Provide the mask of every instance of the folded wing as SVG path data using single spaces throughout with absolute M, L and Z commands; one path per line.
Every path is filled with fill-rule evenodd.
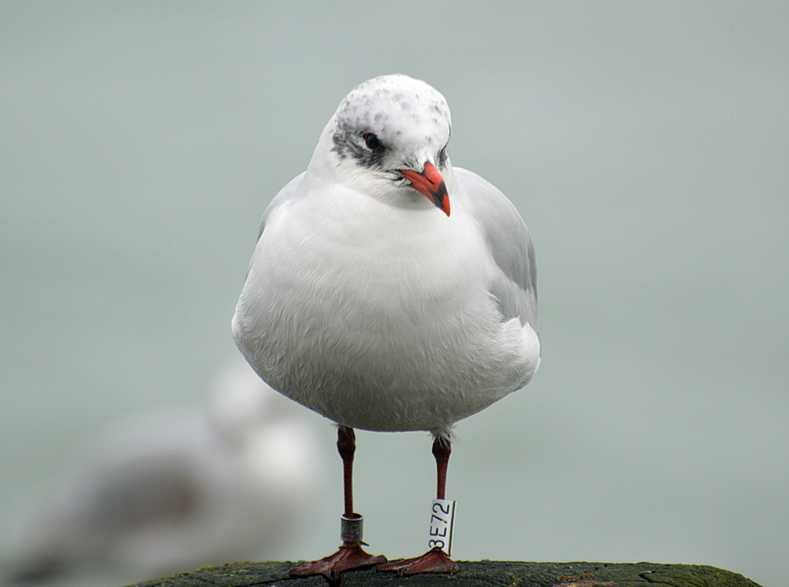
M 463 197 L 463 205 L 477 219 L 498 271 L 490 285 L 490 293 L 496 300 L 504 320 L 519 318 L 521 324 L 529 323 L 536 330 L 537 310 L 537 294 L 535 253 L 527 226 L 512 202 L 497 188 L 473 172 L 455 166 L 454 173 L 461 190 L 454 198 Z

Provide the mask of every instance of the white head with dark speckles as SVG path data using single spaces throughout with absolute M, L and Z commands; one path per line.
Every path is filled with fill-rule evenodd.
M 443 176 L 450 166 L 447 148 L 451 131 L 450 109 L 442 94 L 425 82 L 403 75 L 396 74 L 372 78 L 353 89 L 343 100 L 325 128 L 310 165 L 314 169 L 320 166 L 331 169 L 337 180 L 358 190 L 374 196 L 400 191 L 404 197 L 412 197 L 415 189 L 449 216 L 449 198 Z

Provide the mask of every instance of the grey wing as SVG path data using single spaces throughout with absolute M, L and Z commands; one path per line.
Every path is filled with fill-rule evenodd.
M 302 189 L 303 179 L 306 172 L 302 172 L 285 185 L 280 191 L 272 200 L 266 209 L 258 231 L 257 241 L 259 240 L 265 229 L 266 220 L 272 211 L 296 199 L 304 196 L 306 191 Z
M 306 192 L 302 187 L 304 177 L 306 172 L 302 172 L 285 185 L 275 197 L 270 202 L 265 211 L 259 227 L 256 243 L 259 241 L 265 229 L 267 219 L 273 211 L 293 201 L 293 200 L 304 196 Z M 254 256 L 252 256 L 247 267 L 247 271 L 243 279 L 246 280 L 254 260 Z
M 105 472 L 97 481 L 91 494 L 87 495 L 82 514 L 92 527 L 113 533 L 134 531 L 149 525 L 156 526 L 165 523 L 177 524 L 193 515 L 201 506 L 200 482 L 189 461 L 178 454 L 151 455 L 146 459 L 123 464 Z
M 512 202 L 497 188 L 473 172 L 455 166 L 454 173 L 460 187 L 464 205 L 479 223 L 494 260 L 500 271 L 490 285 L 490 294 L 495 298 L 504 319 L 519 318 L 521 324 L 529 323 L 536 330 L 537 310 L 537 294 L 535 254 L 528 228 Z
M 106 462 L 81 464 L 81 473 L 60 487 L 57 496 L 43 511 L 28 522 L 19 559 L 12 572 L 20 577 L 54 576 L 72 565 L 97 564 L 118 544 L 135 533 L 180 524 L 194 516 L 203 506 L 199 476 L 181 451 L 160 454 L 145 450 L 139 454 L 124 444 L 116 448 Z

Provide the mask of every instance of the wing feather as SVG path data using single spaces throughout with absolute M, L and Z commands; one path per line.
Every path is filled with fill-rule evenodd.
M 522 324 L 528 323 L 536 328 L 537 312 L 537 294 L 535 253 L 528 228 L 513 203 L 497 188 L 475 173 L 455 166 L 454 173 L 460 188 L 460 195 L 464 205 L 476 219 L 482 230 L 494 261 L 500 270 L 490 285 L 490 294 L 496 299 L 504 320 L 518 317 Z
M 265 223 L 270 214 L 281 206 L 285 205 L 294 200 L 304 196 L 306 192 L 302 186 L 304 177 L 307 172 L 302 172 L 285 185 L 269 204 L 264 213 L 258 232 L 257 240 L 259 240 L 265 229 Z

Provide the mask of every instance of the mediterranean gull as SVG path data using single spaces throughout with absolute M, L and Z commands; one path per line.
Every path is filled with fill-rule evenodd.
M 386 564 L 383 556 L 373 556 L 362 550 L 361 516 L 353 511 L 351 471 L 355 446 L 354 428 L 376 431 L 429 431 L 434 435 L 433 452 L 437 465 L 437 499 L 444 499 L 451 426 L 529 383 L 540 363 L 540 345 L 536 330 L 537 301 L 535 259 L 528 229 L 515 207 L 497 188 L 471 171 L 452 166 L 447 149 L 452 128 L 447 100 L 428 83 L 403 75 L 387 75 L 368 80 L 349 92 L 324 128 L 306 171 L 291 180 L 269 204 L 232 322 L 233 335 L 241 352 L 260 377 L 277 391 L 339 424 L 337 447 L 344 464 L 345 506 L 341 547 L 334 555 L 293 568 L 293 576 L 320 574 L 332 580 L 345 570 L 380 564 L 379 569 L 403 573 L 454 572 L 458 567 L 439 546 L 422 556 Z
M 290 538 L 313 500 L 316 445 L 302 409 L 268 388 L 240 357 L 220 374 L 209 409 L 160 412 L 115 423 L 105 437 L 93 438 L 98 455 L 75 464 L 71 479 L 62 484 L 42 512 L 28 522 L 12 574 L 16 581 L 51 579 L 73 571 L 105 570 L 129 580 L 152 578 L 201 565 L 280 554 L 283 541 Z

